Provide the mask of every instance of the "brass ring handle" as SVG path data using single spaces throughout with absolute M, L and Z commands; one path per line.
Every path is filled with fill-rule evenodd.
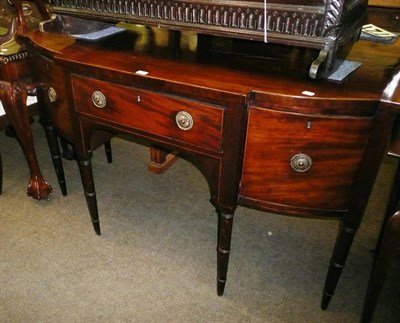
M 102 92 L 98 91 L 94 91 L 92 95 L 92 101 L 94 105 L 98 108 L 104 108 L 106 105 L 106 99 L 105 95 Z
M 176 123 L 178 127 L 182 130 L 187 131 L 191 129 L 192 129 L 194 122 L 192 117 L 188 112 L 184 111 L 181 111 L 176 114 Z
M 305 154 L 300 153 L 295 155 L 291 158 L 290 164 L 293 170 L 297 172 L 305 172 L 309 170 L 311 168 L 312 164 L 312 160 L 309 156 Z

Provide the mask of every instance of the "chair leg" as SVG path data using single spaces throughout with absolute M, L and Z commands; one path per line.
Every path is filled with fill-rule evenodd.
M 54 129 L 52 125 L 48 124 L 43 124 L 45 131 L 46 136 L 54 167 L 62 195 L 65 196 L 67 195 L 67 190 L 65 177 L 64 170 L 62 162 L 61 154 L 58 142 L 58 138 Z
M 74 152 L 72 148 L 70 147 L 68 143 L 64 138 L 60 137 L 59 138 L 59 139 L 62 151 L 62 157 L 70 161 L 74 159 Z
M 104 143 L 104 146 L 107 159 L 108 164 L 109 163 L 112 163 L 112 156 L 111 141 L 109 140 Z
M 82 158 L 78 158 L 78 164 L 84 189 L 84 192 L 91 219 L 94 230 L 97 235 L 101 234 L 99 218 L 95 188 L 92 167 L 90 157 L 86 156 Z

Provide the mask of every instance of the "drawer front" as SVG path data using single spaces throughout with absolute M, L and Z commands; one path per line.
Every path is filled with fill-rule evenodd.
M 71 115 L 64 82 L 60 81 L 64 79 L 65 77 L 64 73 L 61 67 L 57 65 L 52 61 L 42 56 L 34 56 L 35 61 L 34 62 L 37 73 L 37 78 L 43 82 L 46 86 L 44 96 L 45 94 L 45 104 L 46 114 L 61 135 L 67 139 L 73 142 L 74 134 L 74 126 L 73 128 L 74 121 Z
M 372 122 L 372 118 L 352 117 L 324 117 L 275 111 L 253 107 L 249 110 L 249 117 L 240 195 L 249 201 L 253 201 L 255 206 L 275 209 L 284 208 L 300 208 L 335 211 L 346 210 L 355 176 L 363 157 Z
M 187 99 L 169 96 L 98 80 L 74 76 L 72 80 L 76 110 L 87 115 L 102 119 L 106 123 L 110 123 L 127 127 L 154 135 L 164 137 L 170 140 L 189 144 L 206 149 L 219 152 L 221 148 L 221 144 L 224 109 L 219 106 L 209 105 Z

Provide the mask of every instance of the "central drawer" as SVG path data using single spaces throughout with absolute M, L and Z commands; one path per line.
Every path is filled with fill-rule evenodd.
M 139 89 L 114 83 L 73 75 L 72 80 L 75 102 L 75 110 L 87 116 L 102 119 L 102 123 L 127 127 L 156 136 L 160 136 L 172 141 L 176 141 L 201 147 L 205 149 L 220 152 L 221 148 L 224 108 L 220 106 L 209 104 L 205 104 L 201 102 Z

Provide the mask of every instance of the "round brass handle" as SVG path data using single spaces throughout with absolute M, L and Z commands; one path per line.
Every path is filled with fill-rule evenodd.
M 53 87 L 49 87 L 48 90 L 48 95 L 50 102 L 55 102 L 57 99 L 57 94 L 54 88 Z
M 176 123 L 178 127 L 182 130 L 187 131 L 191 129 L 192 129 L 194 122 L 192 117 L 188 112 L 184 111 L 181 111 L 176 114 Z
M 98 108 L 104 108 L 106 105 L 106 99 L 105 95 L 102 92 L 98 91 L 94 91 L 92 95 L 92 101 L 94 105 Z
M 297 172 L 305 172 L 309 170 L 311 168 L 312 164 L 312 160 L 309 156 L 305 154 L 300 153 L 295 155 L 291 158 L 290 164 L 293 170 Z

